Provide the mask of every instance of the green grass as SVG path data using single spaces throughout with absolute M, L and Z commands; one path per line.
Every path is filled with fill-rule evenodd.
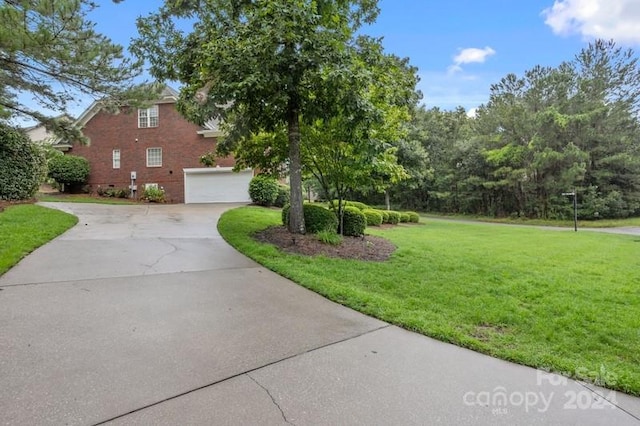
M 504 359 L 592 381 L 611 388 L 640 396 L 640 238 L 630 236 L 550 231 L 531 228 L 489 226 L 482 224 L 430 221 L 417 225 L 404 225 L 384 230 L 369 230 L 373 234 L 390 239 L 398 248 L 389 261 L 380 263 L 300 256 L 281 252 L 272 245 L 259 243 L 250 237 L 254 232 L 280 223 L 279 211 L 250 207 L 244 207 L 226 212 L 217 224 L 223 237 L 242 252 L 269 268 L 337 302 L 396 325 Z
M 36 200 L 43 202 L 63 202 L 84 203 L 107 204 L 113 205 L 122 204 L 138 204 L 138 202 L 133 200 L 120 198 L 100 197 L 92 196 L 85 194 L 60 194 L 52 195 L 40 193 L 36 195 Z
M 442 215 L 434 213 L 429 213 L 422 215 L 425 217 L 459 220 L 468 220 L 482 222 L 539 226 L 574 227 L 574 220 L 569 220 L 534 219 L 522 218 L 497 218 L 484 216 L 468 215 Z M 619 219 L 583 220 L 578 220 L 578 228 L 600 228 L 623 227 L 640 227 L 640 217 Z
M 0 213 L 0 276 L 4 273 L 29 253 L 67 230 L 77 223 L 77 218 L 67 213 L 35 205 L 13 205 Z

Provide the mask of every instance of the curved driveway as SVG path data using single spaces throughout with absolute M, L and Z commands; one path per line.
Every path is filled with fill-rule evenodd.
M 640 401 L 625 395 L 605 392 L 611 403 L 586 386 L 419 336 L 339 306 L 276 275 L 236 252 L 221 239 L 215 226 L 226 205 L 106 205 L 57 203 L 48 205 L 78 215 L 79 225 L 30 255 L 0 279 L 0 423 L 20 425 L 86 424 L 473 424 L 639 424 Z M 485 401 L 484 395 L 507 394 L 506 405 Z M 570 406 L 572 396 L 580 397 L 578 410 Z

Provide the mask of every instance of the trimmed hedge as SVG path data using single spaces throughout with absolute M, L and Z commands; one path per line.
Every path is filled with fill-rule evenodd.
M 46 174 L 46 162 L 44 152 L 20 131 L 0 123 L 0 200 L 19 200 L 33 198 Z
M 335 214 L 330 210 L 318 204 L 304 204 L 303 208 L 306 232 L 314 234 L 323 231 L 336 231 L 338 224 L 338 220 Z M 282 222 L 284 226 L 288 226 L 290 205 L 288 204 L 282 209 Z
M 343 224 L 342 234 L 345 236 L 352 236 L 356 237 L 364 235 L 364 231 L 366 227 L 367 221 L 365 215 L 361 210 L 356 207 L 352 206 L 346 206 L 343 210 Z
M 401 212 L 400 215 L 400 222 L 403 223 L 407 223 L 410 221 L 410 217 L 408 213 L 404 212 Z
M 382 215 L 382 223 L 384 224 L 388 224 L 389 222 L 389 214 L 387 210 L 375 210 Z
M 396 211 L 388 211 L 389 216 L 389 220 L 388 223 L 391 224 L 398 224 L 400 221 L 400 213 Z
M 345 206 L 349 206 L 358 208 L 360 210 L 371 209 L 371 207 L 361 202 L 345 200 L 343 200 L 343 207 Z M 337 209 L 338 207 L 338 201 L 339 200 L 335 199 L 330 202 L 330 207 Z
M 264 175 L 258 175 L 253 177 L 249 185 L 249 194 L 251 199 L 254 204 L 262 206 L 272 206 L 278 198 L 279 186 L 275 179 Z
M 63 184 L 67 186 L 81 185 L 87 182 L 90 171 L 90 166 L 88 160 L 83 157 L 72 155 L 54 156 L 48 163 L 48 176 L 53 179 L 59 184 Z
M 366 219 L 367 226 L 380 226 L 382 223 L 383 219 L 383 215 L 378 210 L 370 209 L 366 209 L 362 211 L 366 218 Z
M 290 203 L 290 187 L 282 184 L 278 184 L 278 194 L 273 204 L 275 207 L 279 207 L 282 208 L 286 205 Z
M 406 212 L 409 216 L 409 222 L 414 223 L 419 223 L 420 219 L 420 217 L 418 213 L 411 211 L 410 212 Z

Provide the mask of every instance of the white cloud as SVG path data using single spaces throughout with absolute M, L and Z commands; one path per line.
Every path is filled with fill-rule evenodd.
M 488 46 L 482 49 L 478 48 L 470 48 L 460 49 L 459 53 L 453 58 L 454 63 L 448 68 L 448 72 L 452 74 L 463 71 L 462 66 L 463 64 L 476 63 L 484 63 L 487 58 L 495 54 L 495 50 Z
M 640 2 L 636 0 L 555 0 L 553 6 L 543 10 L 542 14 L 545 18 L 545 23 L 551 27 L 554 33 L 561 35 L 579 34 L 586 38 L 594 38 L 613 39 L 618 42 L 628 44 L 640 44 Z
M 466 112 L 467 117 L 471 118 L 475 118 L 477 115 L 478 108 L 469 108 L 471 109 L 467 110 L 467 114 Z

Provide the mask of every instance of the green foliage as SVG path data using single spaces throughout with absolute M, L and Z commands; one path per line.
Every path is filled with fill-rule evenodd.
M 249 186 L 249 194 L 251 199 L 254 204 L 262 206 L 273 206 L 277 199 L 279 192 L 279 185 L 275 179 L 265 175 L 256 175 L 251 179 Z
M 336 215 L 330 210 L 320 205 L 305 203 L 303 206 L 304 216 L 306 227 L 306 231 L 313 234 L 327 230 L 335 232 L 338 226 L 338 221 Z M 287 205 L 283 208 L 281 217 L 283 225 L 286 226 L 289 220 L 290 205 Z
M 165 203 L 165 192 L 163 188 L 157 187 L 146 187 L 141 196 L 141 199 L 150 202 L 161 203 Z
M 90 166 L 88 160 L 80 156 L 68 155 L 54 156 L 49 162 L 48 167 L 48 176 L 53 179 L 59 184 L 63 184 L 69 186 L 86 184 L 90 171 Z
M 409 222 L 414 223 L 419 223 L 420 219 L 420 215 L 419 214 L 415 212 L 410 211 L 405 213 L 409 216 Z
M 395 224 L 393 225 L 400 223 L 400 221 L 401 217 L 399 212 L 395 211 L 387 211 L 389 218 L 388 223 L 391 224 Z
M 371 207 L 362 202 L 346 200 L 342 200 L 344 201 L 342 202 L 343 206 L 350 206 L 358 208 L 360 210 L 371 209 Z M 330 207 L 333 209 L 337 209 L 339 201 L 339 200 L 335 199 L 330 202 Z
M 133 80 L 141 73 L 143 62 L 129 60 L 120 46 L 95 31 L 95 25 L 86 18 L 97 6 L 95 2 L 88 0 L 57 0 L 53 1 L 0 1 L 0 15 L 2 22 L 0 29 L 0 82 L 0 112 L 8 113 L 9 118 L 35 119 L 60 136 L 72 141 L 82 138 L 80 130 L 74 127 L 72 121 L 60 116 L 76 99 L 89 97 L 102 100 L 105 109 L 112 110 L 118 106 L 155 98 L 156 87 L 133 85 Z M 39 110 L 53 110 L 58 117 L 48 117 Z M 34 99 L 38 104 L 37 108 L 24 103 L 24 99 Z
M 384 224 L 388 224 L 390 219 L 390 216 L 388 211 L 386 210 L 376 210 L 382 217 L 382 223 Z
M 410 222 L 410 216 L 409 214 L 405 212 L 401 212 L 400 215 L 400 222 L 402 223 L 406 223 Z
M 366 222 L 367 226 L 379 226 L 382 224 L 383 220 L 383 214 L 378 211 L 379 210 L 369 209 L 364 209 L 362 211 L 366 218 Z
M 127 188 L 102 187 L 98 187 L 96 191 L 98 195 L 102 197 L 113 198 L 128 198 L 130 194 L 130 190 Z
M 215 152 L 209 152 L 205 154 L 204 154 L 199 157 L 199 162 L 206 167 L 212 167 L 216 165 L 216 163 L 217 157 Z
M 46 165 L 44 153 L 20 131 L 0 123 L 0 200 L 19 200 L 32 198 L 35 194 L 46 173 Z
M 290 189 L 287 185 L 279 184 L 278 185 L 278 193 L 276 199 L 273 204 L 275 207 L 279 207 L 281 208 L 288 204 L 290 204 Z
M 319 241 L 326 244 L 333 245 L 340 245 L 344 239 L 341 235 L 337 234 L 336 230 L 322 230 L 318 232 L 317 231 L 316 235 Z
M 342 234 L 345 236 L 351 236 L 358 237 L 363 235 L 367 224 L 367 220 L 364 213 L 356 207 L 352 206 L 347 206 L 343 209 L 342 228 Z

